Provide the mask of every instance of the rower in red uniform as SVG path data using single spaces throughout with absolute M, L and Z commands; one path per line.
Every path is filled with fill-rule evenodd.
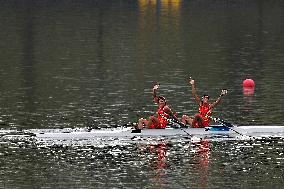
M 182 118 L 181 122 L 185 124 L 190 124 L 191 127 L 197 128 L 201 128 L 208 127 L 210 124 L 210 116 L 212 115 L 212 111 L 220 102 L 222 97 L 227 94 L 227 90 L 222 90 L 220 95 L 217 100 L 213 103 L 211 104 L 207 101 L 209 101 L 209 97 L 206 93 L 202 96 L 202 100 L 198 97 L 196 93 L 195 82 L 194 80 L 190 78 L 189 81 L 190 86 L 191 84 L 192 90 L 192 94 L 195 99 L 195 100 L 199 106 L 199 113 L 195 115 L 193 119 L 185 115 L 182 116 Z
M 141 118 L 139 119 L 137 129 L 143 129 L 143 126 L 146 126 L 146 128 L 151 129 L 165 129 L 168 123 L 168 119 L 171 117 L 176 120 L 178 121 L 178 119 L 173 113 L 169 107 L 169 106 L 166 105 L 166 101 L 165 97 L 161 96 L 157 96 L 157 94 L 156 92 L 159 87 L 159 85 L 155 85 L 153 88 L 153 101 L 158 105 L 157 116 L 158 117 L 152 116 L 150 116 L 147 121 L 147 119 Z

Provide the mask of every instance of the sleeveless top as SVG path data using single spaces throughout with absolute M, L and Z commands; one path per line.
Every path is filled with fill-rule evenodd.
M 159 124 L 158 122 L 157 126 L 156 124 L 152 124 L 150 127 L 150 129 L 162 129 L 166 128 L 166 127 L 168 123 L 167 118 L 169 118 L 169 114 L 166 113 L 164 109 L 164 107 L 161 108 L 160 107 L 157 111 Z
M 209 104 L 203 105 L 202 103 L 199 107 L 199 114 L 203 120 L 203 125 L 198 125 L 198 123 L 195 123 L 197 124 L 193 127 L 208 127 L 210 124 L 210 117 L 212 114 L 212 113 L 209 106 L 210 106 Z

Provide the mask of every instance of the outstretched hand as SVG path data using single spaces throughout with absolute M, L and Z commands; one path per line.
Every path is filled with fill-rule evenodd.
M 190 77 L 189 78 L 189 84 L 194 85 L 195 81 Z
M 153 90 L 157 90 L 159 88 L 159 84 L 155 84 L 157 85 L 154 85 Z
M 222 96 L 227 95 L 228 91 L 227 89 L 222 89 L 221 92 L 220 96 Z

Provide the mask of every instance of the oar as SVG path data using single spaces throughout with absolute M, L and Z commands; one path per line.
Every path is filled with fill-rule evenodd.
M 219 118 L 214 117 L 210 116 L 207 116 L 213 120 L 213 121 L 221 123 L 223 126 L 230 127 L 235 127 L 230 123 L 225 121 Z
M 207 116 L 213 120 L 213 121 L 218 122 L 222 124 L 222 126 L 226 127 L 238 134 L 242 136 L 243 137 L 249 137 L 254 139 L 256 138 L 248 135 L 245 135 L 239 132 L 234 129 L 233 130 L 234 126 L 232 124 L 225 121 L 219 118 L 214 117 L 210 116 Z
M 168 122 L 172 124 L 175 123 L 179 125 L 180 126 L 179 129 L 180 129 L 184 132 L 191 137 L 193 137 L 193 135 L 189 133 L 188 133 L 186 130 L 182 129 L 187 127 L 186 124 L 183 123 L 177 120 L 168 118 L 161 114 L 159 114 L 162 118 L 168 121 Z

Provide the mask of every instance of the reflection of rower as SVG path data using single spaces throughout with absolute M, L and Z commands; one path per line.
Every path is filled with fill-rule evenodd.
M 162 169 L 166 167 L 166 144 L 164 143 L 162 143 L 160 144 L 155 145 L 151 144 L 150 147 L 150 153 L 152 154 L 156 154 L 157 156 L 157 163 L 155 167 L 158 169 Z
M 210 156 L 210 145 L 208 140 L 201 140 L 201 141 L 196 143 L 192 143 L 196 149 L 197 154 L 196 158 L 198 158 L 198 166 L 199 180 L 200 188 L 207 188 L 208 178 L 208 171 Z
M 156 173 L 155 175 L 156 185 L 154 188 L 163 189 L 165 188 L 165 182 L 164 178 L 165 174 L 164 173 L 164 169 L 165 169 L 167 165 L 167 161 L 166 150 L 167 152 L 166 144 L 164 143 L 159 143 L 161 144 L 154 145 L 150 145 L 150 153 L 158 156 L 155 162 L 154 161 L 152 165 L 149 165 L 154 168 Z
M 165 179 L 165 170 L 167 167 L 167 144 L 163 141 L 160 142 L 162 143 L 154 144 L 138 144 L 138 148 L 142 154 L 143 157 L 147 157 L 150 158 L 146 162 L 150 163 L 148 165 L 151 171 L 152 171 L 151 175 L 153 180 L 154 180 L 153 188 L 158 189 L 164 189 L 166 180 Z
M 196 101 L 199 106 L 199 113 L 195 115 L 193 119 L 188 116 L 184 115 L 183 114 L 182 119 L 181 121 L 185 124 L 189 124 L 192 126 L 190 127 L 199 128 L 208 127 L 210 123 L 212 112 L 213 108 L 214 108 L 220 103 L 222 96 L 226 95 L 227 94 L 227 90 L 222 90 L 220 95 L 217 100 L 213 103 L 211 104 L 207 101 L 209 101 L 209 96 L 205 94 L 202 96 L 202 100 L 198 97 L 196 93 L 195 82 L 193 79 L 189 78 L 189 83 L 191 84 L 192 90 L 192 94 Z
M 158 105 L 157 116 L 158 117 L 152 116 L 150 116 L 147 121 L 145 118 L 141 118 L 139 119 L 137 129 L 143 129 L 143 126 L 146 126 L 146 128 L 153 129 L 163 129 L 167 127 L 168 122 L 167 118 L 171 117 L 176 120 L 178 121 L 178 119 L 173 113 L 169 107 L 166 103 L 166 101 L 165 97 L 161 96 L 157 96 L 157 94 L 156 92 L 159 87 L 159 85 L 157 83 L 153 88 L 153 101 Z

